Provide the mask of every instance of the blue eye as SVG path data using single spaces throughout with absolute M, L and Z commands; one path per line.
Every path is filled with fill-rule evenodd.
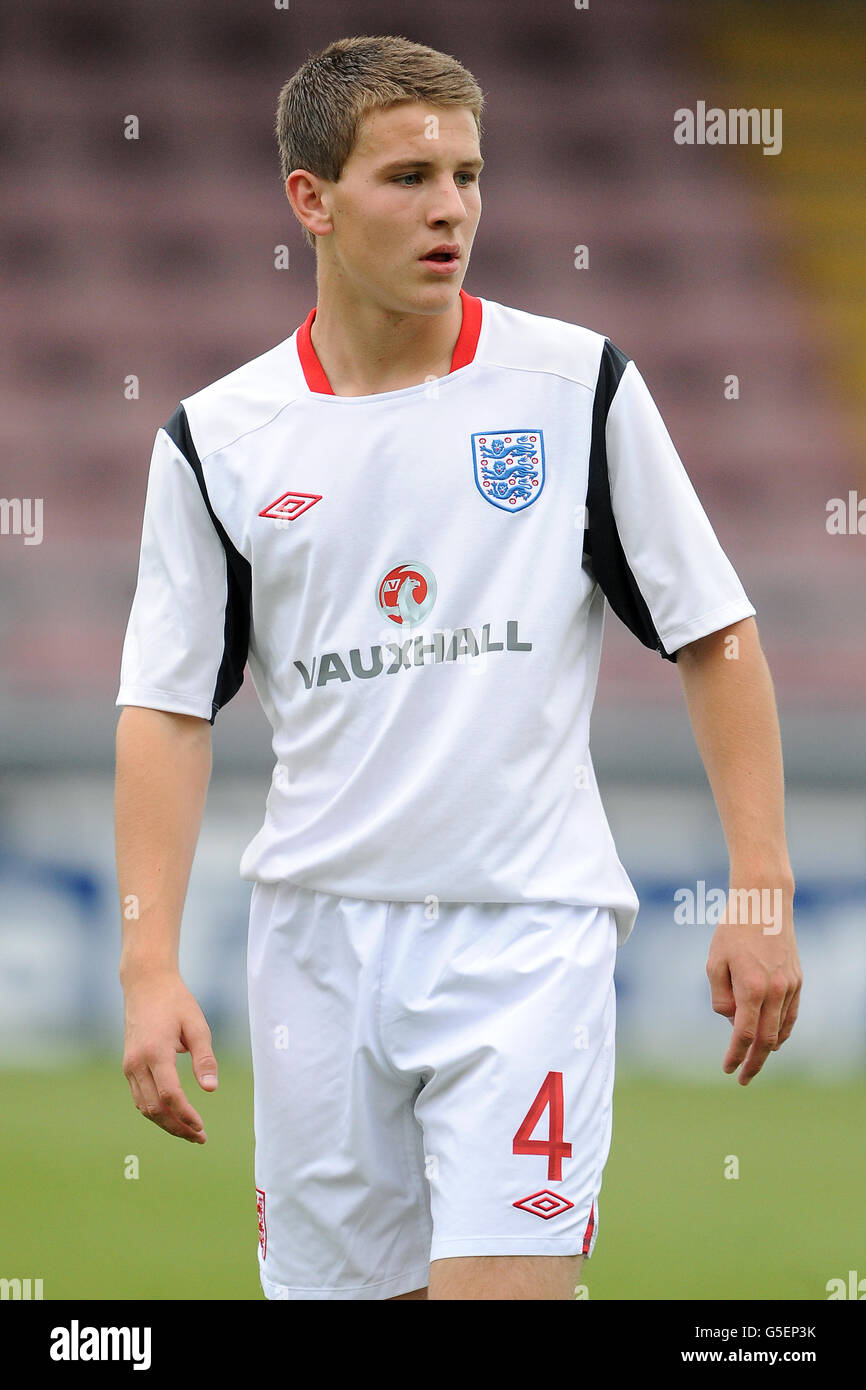
M 397 177 L 394 181 L 403 183 L 406 179 L 421 179 L 420 173 L 408 173 Z M 477 177 L 474 173 L 467 171 L 461 171 L 458 176 L 459 177 L 466 180 L 470 183 L 475 181 Z M 415 186 L 409 185 L 404 183 L 404 186 Z M 463 186 L 467 186 L 465 183 Z

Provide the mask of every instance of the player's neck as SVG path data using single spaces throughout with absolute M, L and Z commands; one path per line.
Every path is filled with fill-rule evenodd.
M 312 345 L 335 394 L 349 396 L 371 395 L 418 385 L 431 378 L 447 375 L 462 323 L 462 304 L 458 296 L 451 310 L 435 314 L 396 314 L 365 298 L 346 291 L 344 286 L 320 275 L 316 314 L 311 331 Z

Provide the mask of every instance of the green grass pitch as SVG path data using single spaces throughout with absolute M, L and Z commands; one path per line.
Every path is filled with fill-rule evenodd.
M 768 1069 L 745 1089 L 732 1079 L 701 1085 L 623 1074 L 615 1091 L 613 1149 L 604 1175 L 597 1251 L 583 1271 L 590 1299 L 825 1300 L 827 1280 L 866 1270 L 863 1210 L 865 1081 L 832 1084 L 774 1079 Z M 256 1224 L 252 1156 L 252 1099 L 249 1067 L 243 1060 L 222 1061 L 220 1090 L 208 1097 L 193 1083 L 186 1089 L 205 1120 L 209 1143 L 196 1148 L 164 1134 L 137 1114 L 117 1060 L 43 1071 L 0 1071 L 0 1278 L 42 1278 L 45 1299 L 261 1300 L 256 1261 Z M 138 1179 L 124 1177 L 130 1154 L 138 1157 Z M 733 1156 L 739 1163 L 739 1178 L 724 1177 Z M 184 1085 L 191 1081 L 188 1058 L 180 1059 Z

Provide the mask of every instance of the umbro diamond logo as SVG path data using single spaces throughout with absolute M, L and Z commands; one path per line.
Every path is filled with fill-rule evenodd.
M 512 1204 L 535 1215 L 547 1220 L 573 1207 L 572 1203 L 560 1195 L 545 1189 Z
M 281 521 L 290 521 L 296 519 L 321 499 L 323 495 L 306 494 L 292 491 L 288 491 L 266 507 L 258 515 L 262 517 L 271 518 Z

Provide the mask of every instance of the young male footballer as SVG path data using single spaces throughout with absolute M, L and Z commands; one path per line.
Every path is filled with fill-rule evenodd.
M 138 579 L 123 650 L 117 737 L 116 824 L 119 894 L 139 897 L 139 919 L 126 923 L 120 971 L 128 1008 L 124 1068 L 138 1110 L 173 1135 L 204 1144 L 205 1132 L 177 1077 L 176 1052 L 187 1051 L 202 1089 L 218 1085 L 210 1029 L 178 971 L 179 927 L 211 769 L 211 724 L 241 685 L 246 664 L 272 729 L 275 767 L 263 825 L 241 856 L 240 875 L 252 881 L 248 970 L 254 1085 L 260 1281 L 269 1300 L 570 1299 L 598 1234 L 599 1194 L 612 1128 L 615 951 L 630 933 L 639 905 L 605 820 L 587 741 L 607 602 L 644 645 L 677 664 L 691 721 L 727 838 L 731 895 L 708 956 L 713 1009 L 733 1022 L 723 1068 L 746 1085 L 792 1032 L 800 988 L 776 703 L 748 597 L 718 542 L 635 363 L 600 333 L 475 296 L 462 288 L 478 223 L 482 91 L 451 56 L 389 36 L 344 38 L 306 61 L 282 90 L 276 123 L 287 198 L 317 256 L 317 303 L 287 340 L 184 400 L 157 434 L 148 478 Z

